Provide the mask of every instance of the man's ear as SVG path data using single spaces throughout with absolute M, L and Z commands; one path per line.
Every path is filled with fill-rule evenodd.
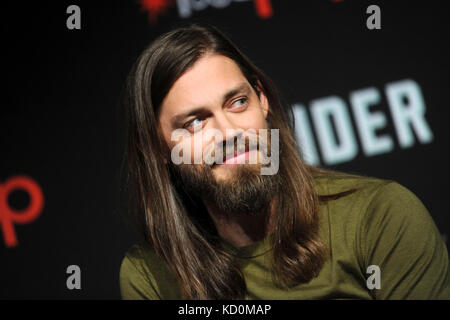
M 260 81 L 258 79 L 257 82 L 255 86 L 255 89 L 259 99 L 264 116 L 264 118 L 267 118 L 267 116 L 269 109 L 269 104 L 266 96 L 265 95 L 263 90 L 262 89 L 262 85 Z

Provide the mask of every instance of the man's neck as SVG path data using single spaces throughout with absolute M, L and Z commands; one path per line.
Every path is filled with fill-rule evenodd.
M 263 239 L 273 232 L 273 223 L 275 210 L 274 201 L 272 200 L 266 212 L 263 212 L 252 215 L 237 213 L 228 213 L 224 214 L 221 212 L 211 204 L 205 203 L 206 206 L 220 237 L 237 247 L 246 246 Z

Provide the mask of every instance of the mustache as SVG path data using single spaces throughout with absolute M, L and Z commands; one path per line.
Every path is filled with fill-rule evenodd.
M 251 151 L 267 150 L 268 145 L 270 145 L 270 142 L 267 143 L 256 134 L 246 135 L 245 136 L 241 133 L 222 141 L 216 144 L 212 143 L 208 145 L 203 154 L 211 155 L 214 160 L 211 164 L 205 164 L 205 166 L 212 167 L 218 164 L 225 162 L 226 159 L 230 159 L 240 154 Z

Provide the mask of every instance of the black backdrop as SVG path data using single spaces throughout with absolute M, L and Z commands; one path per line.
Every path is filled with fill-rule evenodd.
M 57 299 L 88 299 L 119 298 L 118 270 L 125 251 L 138 237 L 127 220 L 125 196 L 121 189 L 120 169 L 124 144 L 123 112 L 120 107 L 120 97 L 125 78 L 138 54 L 156 37 L 177 22 L 191 20 L 212 22 L 228 34 L 255 63 L 274 79 L 291 103 L 301 105 L 306 110 L 317 150 L 318 165 L 344 171 L 395 180 L 413 191 L 426 205 L 445 240 L 450 231 L 448 212 L 448 164 L 450 57 L 448 24 L 449 2 L 327 0 L 295 1 L 212 1 L 138 1 L 39 1 L 2 4 L 1 28 L 2 100 L 0 122 L 0 298 Z M 331 96 L 337 97 L 347 111 L 358 152 L 341 162 L 326 162 L 318 143 L 319 137 L 311 115 L 312 102 Z M 386 86 L 409 78 L 417 85 L 425 110 L 422 120 L 429 130 L 427 140 L 413 128 L 412 145 L 401 147 L 386 91 Z M 372 87 L 379 95 L 379 101 L 372 106 L 369 112 L 383 114 L 386 122 L 375 134 L 390 137 L 393 148 L 376 155 L 365 155 L 351 106 L 350 93 Z M 375 3 L 381 10 L 381 30 L 370 30 L 366 27 L 367 7 Z M 66 8 L 74 3 L 81 8 L 81 30 L 68 30 Z M 81 270 L 81 290 L 69 290 L 66 286 L 68 265 L 78 265 Z M 190 17 L 181 17 L 179 9 L 210 2 L 206 8 L 192 11 Z M 156 14 L 151 5 L 168 3 L 167 9 Z M 20 182 L 20 177 L 36 184 L 35 192 Z M 30 210 L 37 205 L 34 218 L 31 211 L 11 214 L 11 210 Z M 15 233 L 17 244 L 13 242 L 8 230 Z M 256 10 L 265 7 L 268 18 Z M 413 98 L 403 97 L 405 107 Z M 40 193 L 42 197 L 42 209 L 37 198 Z M 25 223 L 18 222 L 21 214 Z M 330 127 L 337 130 L 332 121 Z

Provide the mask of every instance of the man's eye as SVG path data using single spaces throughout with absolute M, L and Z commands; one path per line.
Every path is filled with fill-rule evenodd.
M 183 127 L 184 128 L 196 128 L 200 126 L 200 128 L 202 124 L 202 120 L 198 118 L 196 118 L 186 123 Z
M 242 98 L 235 100 L 232 105 L 232 108 L 238 108 L 246 106 L 248 102 L 248 98 L 246 97 L 242 97 Z

